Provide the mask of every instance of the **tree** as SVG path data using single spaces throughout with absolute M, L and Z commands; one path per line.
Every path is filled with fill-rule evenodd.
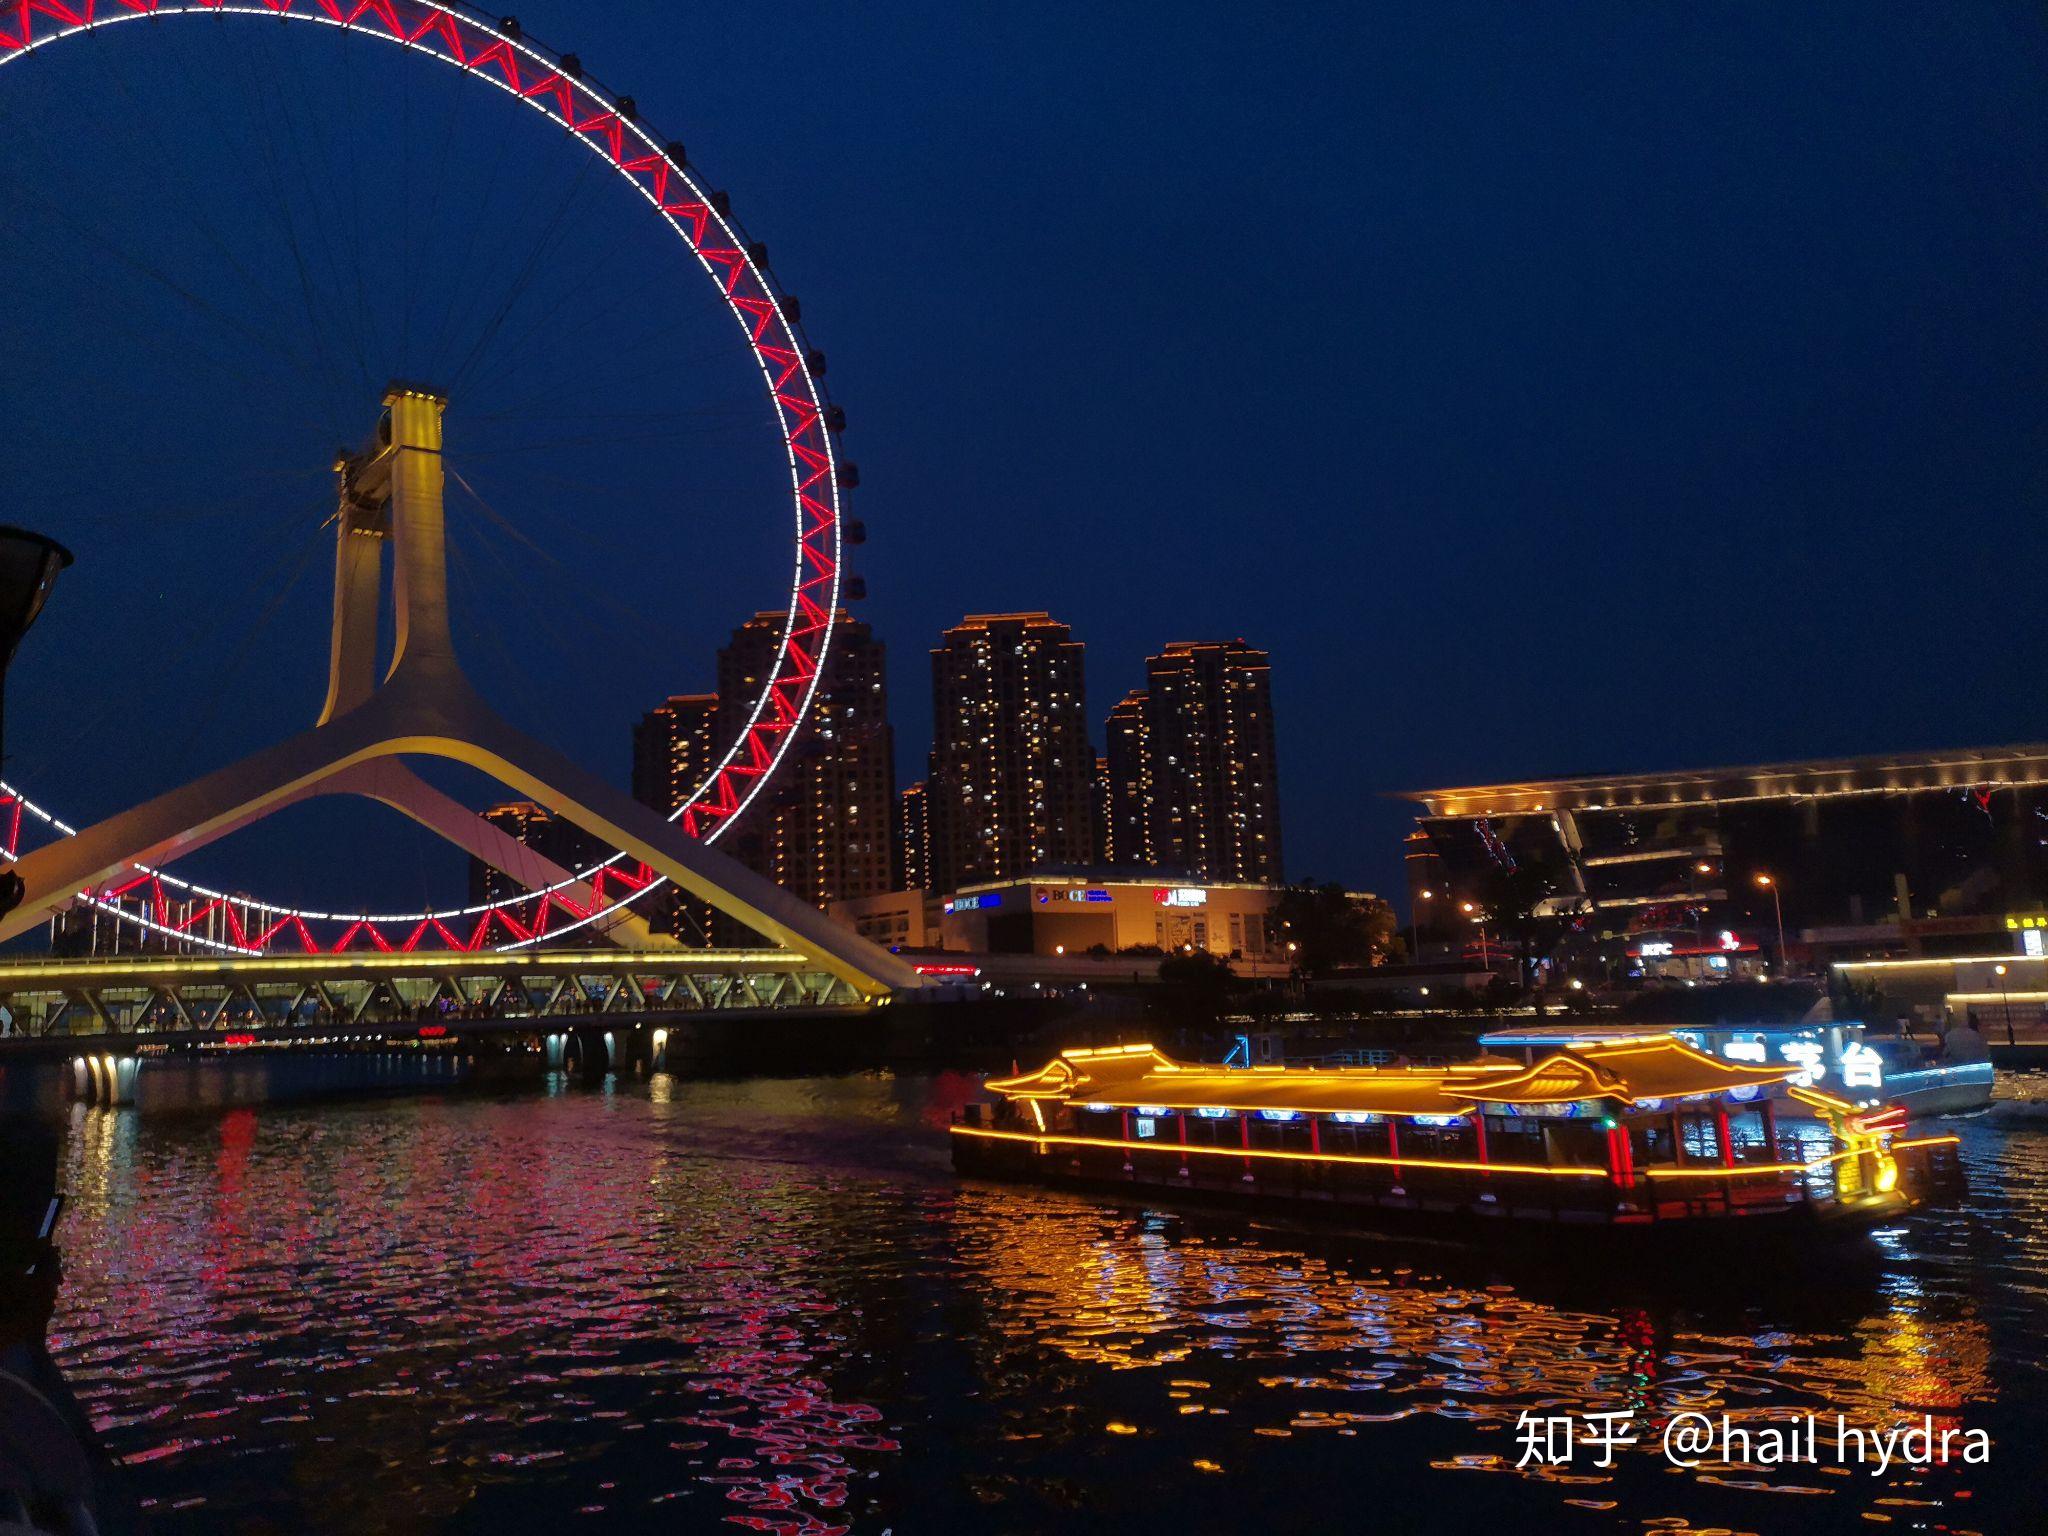
M 1524 987 L 1531 981 L 1540 950 L 1547 951 L 1562 933 L 1568 921 L 1553 910 L 1538 913 L 1558 892 L 1561 882 L 1554 869 L 1529 857 L 1514 863 L 1494 866 L 1488 873 L 1479 892 L 1482 917 L 1496 938 L 1515 951 L 1518 961 L 1518 978 Z
M 1213 1024 L 1222 1013 L 1227 1000 L 1242 988 L 1243 983 L 1226 960 L 1206 950 L 1195 950 L 1167 956 L 1159 965 L 1161 991 L 1170 1016 L 1179 1020 Z
M 1366 968 L 1400 953 L 1394 914 L 1388 903 L 1372 897 L 1354 898 L 1339 885 L 1306 880 L 1283 890 L 1273 910 L 1274 934 L 1298 970 L 1312 977 L 1326 976 L 1344 968 Z

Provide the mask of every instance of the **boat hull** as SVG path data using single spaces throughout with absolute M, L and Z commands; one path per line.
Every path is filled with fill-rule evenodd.
M 1988 1063 L 1948 1066 L 1890 1075 L 1886 1084 L 1888 1102 L 1904 1108 L 1912 1120 L 1979 1112 L 1991 1104 L 1995 1081 L 1992 1065 Z
M 1248 1217 L 1335 1232 L 1489 1245 L 1566 1240 L 1658 1245 L 1853 1236 L 1904 1215 L 1932 1173 L 1923 1166 L 1893 1191 L 1827 1201 L 1776 1197 L 1725 1201 L 1718 1191 L 1661 1199 L 1645 1188 L 1614 1198 L 1558 1199 L 1546 1188 L 1513 1189 L 1514 1179 L 1487 1181 L 1491 1187 L 1457 1189 L 1441 1178 L 1425 1189 L 1420 1179 L 1382 1187 L 1332 1185 L 1308 1165 L 1240 1170 L 1234 1159 L 1219 1167 L 1139 1155 L 1126 1159 L 1118 1149 L 1073 1148 L 983 1137 L 955 1130 L 952 1150 L 956 1171 L 971 1177 L 1079 1190 L 1129 1200 L 1239 1211 Z

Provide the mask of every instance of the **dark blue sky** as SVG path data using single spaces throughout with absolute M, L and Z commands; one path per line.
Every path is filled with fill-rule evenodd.
M 861 465 L 868 617 L 888 640 L 903 773 L 918 772 L 929 730 L 928 644 L 965 610 L 1048 608 L 1086 639 L 1096 721 L 1165 640 L 1241 634 L 1273 653 L 1291 870 L 1392 888 L 1405 816 L 1384 792 L 1446 783 L 2036 739 L 2044 623 L 2034 568 L 2044 509 L 2044 23 L 2035 6 L 1354 5 L 577 7 L 532 0 L 520 15 L 688 144 L 800 296 Z M 0 498 L 77 546 L 82 561 L 14 671 L 10 750 L 33 789 L 82 820 L 301 722 L 317 703 L 325 620 L 324 455 L 368 422 L 358 376 L 460 368 L 465 344 L 399 346 L 387 279 L 353 280 L 403 255 L 410 307 L 474 328 L 502 289 L 525 305 L 491 342 L 451 456 L 492 509 L 470 519 L 474 670 L 508 711 L 623 780 L 630 717 L 666 691 L 707 686 L 717 634 L 780 596 L 767 424 L 679 252 L 515 112 L 437 80 L 395 96 L 397 67 L 313 33 L 293 43 L 102 36 L 0 70 L 0 117 L 27 149 L 0 184 L 18 294 L 0 322 L 17 450 L 0 469 Z M 257 848 L 267 885 L 223 847 L 208 871 L 280 895 L 333 894 L 319 856 Z M 347 875 L 363 896 L 451 893 L 453 866 L 415 849 Z M 529 230 L 564 198 L 575 228 L 522 287 L 524 236 L 462 248 L 469 228 Z M 291 235 L 330 254 L 307 303 L 281 254 Z M 412 178 L 392 181 L 376 143 L 416 145 Z M 217 240 L 244 256 L 258 283 L 208 257 Z M 265 357 L 273 312 L 298 361 Z M 165 724 L 139 746 L 127 721 L 147 707 Z M 468 321 L 441 301 L 468 284 L 480 295 Z M 272 567 L 305 571 L 276 605 Z M 519 175 L 487 176 L 503 145 Z

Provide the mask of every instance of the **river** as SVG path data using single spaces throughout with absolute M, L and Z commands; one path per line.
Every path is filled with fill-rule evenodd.
M 1344 1243 L 1032 1189 L 957 1183 L 942 1130 L 973 1078 L 874 1074 L 830 1078 L 646 1083 L 173 1115 L 78 1109 L 67 1148 L 64 1291 L 53 1348 L 158 1532 L 748 1530 L 783 1533 L 1473 1529 L 1808 1532 L 2037 1530 L 2048 1400 L 2048 1132 L 1963 1127 L 1972 1194 L 1869 1240 L 1867 1263 L 1744 1264 L 1684 1277 L 1539 1269 L 1455 1250 Z M 1987 1430 L 1988 1466 L 1672 1465 L 1656 1443 L 1655 1421 L 1677 1411 L 1732 1412 L 1756 1424 L 1811 1413 L 1877 1427 L 1906 1420 Z M 1596 1464 L 1524 1461 L 1517 1418 L 1627 1410 L 1640 1440 Z

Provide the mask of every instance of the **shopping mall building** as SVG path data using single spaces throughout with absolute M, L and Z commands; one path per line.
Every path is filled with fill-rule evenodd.
M 1042 874 L 1010 881 L 971 885 L 941 899 L 911 890 L 832 904 L 831 915 L 873 939 L 903 948 L 926 948 L 987 954 L 1081 955 L 1098 949 L 1112 954 L 1144 946 L 1167 952 L 1197 950 L 1254 961 L 1272 957 L 1281 946 L 1274 936 L 1271 915 L 1281 891 L 1273 885 L 1186 881 L 1165 876 L 1136 881 L 1124 870 L 1064 874 Z

